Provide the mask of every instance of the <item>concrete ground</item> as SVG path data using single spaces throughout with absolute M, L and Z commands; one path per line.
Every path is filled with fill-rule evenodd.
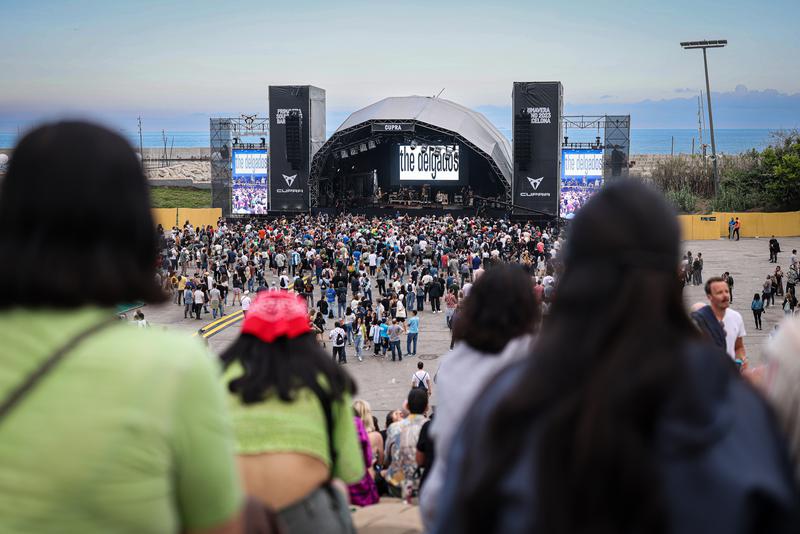
M 683 242 L 683 251 L 703 252 L 704 261 L 703 279 L 729 271 L 734 279 L 734 293 L 733 308 L 742 314 L 747 331 L 745 344 L 751 364 L 758 364 L 762 359 L 762 351 L 771 330 L 784 316 L 777 298 L 775 307 L 769 307 L 763 316 L 763 330 L 755 331 L 750 306 L 753 292 L 759 292 L 766 274 L 774 270 L 775 265 L 768 262 L 768 239 L 743 239 L 737 242 L 728 240 Z M 433 376 L 438 368 L 438 358 L 449 350 L 450 334 L 445 322 L 445 313 L 433 314 L 427 309 L 420 314 L 420 332 L 416 357 L 404 357 L 403 362 L 392 362 L 390 357 L 374 357 L 366 351 L 363 362 L 357 362 L 353 347 L 347 346 L 347 369 L 355 379 L 358 386 L 357 397 L 368 400 L 382 425 L 386 412 L 400 408 L 410 387 L 411 377 L 419 360 L 423 361 L 428 372 Z M 166 304 L 159 306 L 147 306 L 144 311 L 151 324 L 160 325 L 190 334 L 211 320 L 210 314 L 202 321 L 183 319 L 183 307 L 175 304 Z M 216 353 L 223 351 L 238 335 L 239 323 L 209 338 L 209 347 Z M 784 238 L 780 240 L 784 252 L 780 254 L 778 263 L 785 272 L 788 268 L 788 259 L 792 248 L 800 249 L 800 238 Z M 687 307 L 696 302 L 706 302 L 702 286 L 687 286 L 684 292 Z M 434 384 L 432 401 L 436 404 L 436 388 Z M 328 329 L 332 328 L 333 320 L 328 320 Z M 402 343 L 405 353 L 405 339 Z
M 732 308 L 742 314 L 747 334 L 744 341 L 751 366 L 763 362 L 763 350 L 775 325 L 785 318 L 781 307 L 782 297 L 775 299 L 775 305 L 767 308 L 762 316 L 763 330 L 756 330 L 750 306 L 754 292 L 760 294 L 767 274 L 774 272 L 776 266 L 780 266 L 784 274 L 788 269 L 788 262 L 792 249 L 800 249 L 800 238 L 780 238 L 779 243 L 783 252 L 779 254 L 777 264 L 769 263 L 768 238 L 752 238 L 735 241 L 724 239 L 712 241 L 689 241 L 683 243 L 683 252 L 691 251 L 694 257 L 698 251 L 703 254 L 704 262 L 703 279 L 713 276 L 718 276 L 726 271 L 730 273 L 734 280 Z M 684 297 L 687 307 L 696 302 L 707 302 L 702 286 L 687 286 L 684 291 Z

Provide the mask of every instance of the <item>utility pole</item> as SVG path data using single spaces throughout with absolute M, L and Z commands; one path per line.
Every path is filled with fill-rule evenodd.
M 707 62 L 707 48 L 721 48 L 727 45 L 727 40 L 706 40 L 702 41 L 680 42 L 681 46 L 685 49 L 702 49 L 703 53 L 704 67 L 708 108 L 710 134 L 711 138 L 712 156 L 715 196 L 718 192 L 719 186 L 719 175 L 715 141 L 711 100 L 711 96 Z
M 144 164 L 143 146 L 142 125 L 141 116 L 139 116 L 138 119 L 138 129 L 140 145 L 140 158 L 143 166 Z

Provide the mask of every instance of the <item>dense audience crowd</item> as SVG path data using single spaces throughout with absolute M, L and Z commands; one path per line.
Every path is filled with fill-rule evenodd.
M 688 315 L 681 299 L 685 283 L 704 283 L 694 258 L 680 259 L 678 222 L 662 196 L 639 184 L 623 181 L 604 188 L 574 217 L 568 242 L 533 224 L 465 217 L 368 219 L 351 215 L 226 223 L 214 227 L 152 230 L 147 187 L 135 154 L 119 135 L 84 123 L 61 123 L 37 128 L 20 141 L 0 193 L 0 248 L 14 252 L 14 261 L 0 262 L 0 276 L 9 282 L 0 296 L 0 530 L 11 532 L 354 532 L 350 505 L 371 506 L 386 495 L 419 504 L 427 531 L 435 533 L 592 532 L 706 533 L 796 532 L 800 519 L 800 357 L 800 325 L 790 321 L 768 346 L 766 368 L 752 384 L 735 367 L 739 349 L 729 275 L 704 280 L 709 304 Z M 379 423 L 345 366 L 345 343 L 402 358 L 401 333 L 406 332 L 406 355 L 416 351 L 415 313 L 444 313 L 454 342 L 432 377 L 419 360 L 404 403 Z M 224 315 L 234 304 L 246 311 L 238 338 L 217 360 L 186 336 L 157 329 L 120 326 L 108 308 L 125 301 L 165 302 L 171 297 L 191 317 Z M 24 202 L 43 188 L 50 192 L 34 205 Z M 787 275 L 785 292 L 793 295 L 796 276 Z M 88 160 L 78 147 L 95 151 Z

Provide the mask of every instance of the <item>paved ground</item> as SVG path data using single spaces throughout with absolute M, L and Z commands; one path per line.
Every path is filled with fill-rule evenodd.
M 777 299 L 775 308 L 768 308 L 763 317 L 763 331 L 755 331 L 749 306 L 754 292 L 759 292 L 766 274 L 774 270 L 775 265 L 768 263 L 767 239 L 743 239 L 735 243 L 727 240 L 684 242 L 684 251 L 702 252 L 705 260 L 703 278 L 729 271 L 735 280 L 733 307 L 743 315 L 748 334 L 745 343 L 751 363 L 760 363 L 762 350 L 774 325 L 784 316 Z M 391 362 L 389 357 L 372 357 L 370 352 L 363 362 L 358 362 L 351 347 L 347 347 L 348 359 L 347 369 L 355 377 L 359 390 L 357 396 L 368 400 L 382 425 L 386 412 L 400 407 L 410 386 L 411 377 L 419 360 L 424 361 L 426 369 L 433 375 L 438 367 L 438 358 L 448 350 L 450 336 L 446 325 L 444 313 L 435 315 L 426 310 L 421 314 L 418 357 L 404 358 L 402 362 Z M 183 319 L 183 307 L 171 303 L 156 307 L 150 306 L 144 310 L 152 325 L 161 325 L 192 333 L 211 319 L 200 321 Z M 218 353 L 230 344 L 238 333 L 238 328 L 232 326 L 209 339 L 209 348 Z M 784 253 L 780 254 L 778 263 L 785 272 L 791 248 L 800 248 L 800 238 L 785 238 L 780 240 Z M 684 293 L 687 306 L 693 303 L 706 301 L 703 288 L 689 286 Z M 435 405 L 436 388 L 434 387 L 433 400 Z M 328 325 L 331 329 L 333 321 L 328 320 Z
M 780 266 L 785 273 L 788 269 L 788 262 L 792 249 L 800 249 L 800 238 L 779 238 L 780 245 L 783 252 L 779 254 L 777 264 L 769 263 L 768 238 L 760 239 L 743 239 L 739 241 L 731 241 L 724 239 L 713 241 L 691 241 L 683 243 L 684 251 L 691 250 L 694 256 L 698 252 L 702 252 L 704 260 L 703 279 L 728 271 L 734 279 L 734 291 L 732 307 L 742 314 L 747 332 L 745 339 L 745 345 L 750 363 L 757 364 L 762 361 L 762 351 L 769 338 L 769 334 L 784 317 L 781 305 L 783 299 L 776 298 L 774 307 L 770 306 L 762 316 L 763 330 L 755 330 L 750 304 L 754 293 L 760 293 L 767 274 L 774 272 L 776 266 Z M 707 302 L 703 288 L 688 286 L 683 293 L 687 307 L 696 302 Z

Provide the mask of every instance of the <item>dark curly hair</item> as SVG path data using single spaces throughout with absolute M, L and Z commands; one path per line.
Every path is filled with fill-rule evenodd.
M 454 320 L 453 335 L 455 341 L 463 341 L 478 351 L 490 354 L 499 353 L 510 340 L 521 335 L 535 332 L 540 318 L 540 307 L 534 292 L 533 281 L 520 265 L 512 264 L 497 264 L 483 274 L 473 286 L 459 307 Z

